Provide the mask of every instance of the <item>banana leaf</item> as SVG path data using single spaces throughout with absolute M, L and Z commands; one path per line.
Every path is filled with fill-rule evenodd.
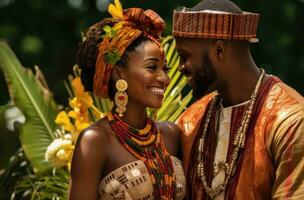
M 171 79 L 170 83 L 167 87 L 164 95 L 164 99 L 162 107 L 157 111 L 157 120 L 164 121 L 168 120 L 174 122 L 182 112 L 188 105 L 192 98 L 192 92 L 190 91 L 183 97 L 181 94 L 184 90 L 187 84 L 186 77 L 181 74 L 178 69 L 180 58 L 176 49 L 176 42 L 173 37 L 169 34 L 162 42 L 162 46 L 165 52 L 168 65 L 170 69 L 168 75 Z
M 157 115 L 163 119 L 163 120 L 169 118 L 170 114 L 172 114 L 173 113 L 168 111 L 173 108 L 172 103 L 172 102 L 176 101 L 177 98 L 179 100 L 177 101 L 182 101 L 181 95 L 181 91 L 183 90 L 186 85 L 187 81 L 185 77 L 177 77 L 181 79 L 171 91 L 169 96 L 167 97 L 163 103 L 163 105 L 159 110 L 157 114 L 159 114 Z M 169 117 L 164 117 L 167 116 Z
M 56 105 L 51 94 L 45 85 L 44 77 L 36 66 L 36 73 L 37 77 L 35 77 L 31 70 L 22 67 L 22 66 L 10 48 L 4 42 L 0 42 L 0 65 L 5 77 L 11 98 L 16 106 L 20 109 L 25 116 L 26 121 L 20 128 L 20 139 L 22 147 L 25 153 L 32 165 L 35 172 L 47 170 L 52 166 L 43 158 L 47 147 L 52 142 L 55 137 L 53 133 L 56 126 L 54 120 L 56 116 Z
M 190 91 L 179 103 L 179 104 L 176 109 L 174 113 L 169 117 L 168 121 L 172 121 L 172 122 L 176 121 L 179 116 L 184 110 L 189 103 L 192 99 L 193 98 L 192 93 L 192 91 Z

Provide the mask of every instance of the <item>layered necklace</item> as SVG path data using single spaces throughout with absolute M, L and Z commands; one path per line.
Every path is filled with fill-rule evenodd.
M 223 191 L 226 191 L 227 187 L 233 176 L 236 170 L 237 163 L 241 150 L 244 148 L 246 139 L 246 133 L 248 129 L 248 126 L 252 116 L 253 110 L 255 106 L 257 98 L 262 82 L 265 72 L 262 68 L 261 73 L 259 77 L 254 90 L 251 95 L 249 104 L 244 112 L 242 119 L 241 124 L 236 133 L 234 137 L 233 144 L 234 147 L 230 158 L 228 163 L 222 163 L 223 167 L 222 167 L 225 171 L 225 178 L 222 184 L 217 185 L 213 188 L 209 186 L 206 180 L 203 158 L 203 154 L 206 136 L 207 131 L 211 117 L 213 109 L 218 98 L 219 94 L 217 93 L 211 101 L 203 127 L 202 135 L 198 142 L 198 146 L 197 153 L 198 151 L 197 162 L 198 162 L 197 171 L 198 177 L 200 178 L 206 193 L 207 193 L 210 198 L 213 199 Z
M 155 199 L 163 199 L 170 200 L 175 199 L 176 178 L 174 172 L 173 163 L 161 137 L 160 133 L 153 120 L 149 118 L 147 119 L 146 126 L 140 130 L 130 126 L 119 118 L 119 116 L 115 114 L 109 113 L 108 116 L 108 120 L 112 129 L 115 133 L 121 144 L 133 155 L 137 158 L 143 161 L 148 170 L 154 188 L 153 195 Z

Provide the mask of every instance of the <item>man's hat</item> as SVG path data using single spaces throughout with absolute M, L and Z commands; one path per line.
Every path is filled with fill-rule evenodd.
M 173 14 L 173 35 L 176 37 L 194 38 L 209 39 L 215 39 L 238 40 L 247 40 L 250 42 L 259 42 L 256 36 L 257 26 L 259 18 L 259 14 L 255 13 L 248 12 L 238 13 L 234 13 L 218 11 L 210 10 L 196 11 L 192 11 L 186 8 L 179 10 L 175 10 Z

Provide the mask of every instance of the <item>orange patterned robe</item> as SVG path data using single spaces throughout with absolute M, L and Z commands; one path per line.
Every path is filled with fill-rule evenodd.
M 225 193 L 225 199 L 245 200 L 291 199 L 304 199 L 304 98 L 291 88 L 274 76 L 269 76 L 262 86 L 246 136 L 246 144 L 244 150 L 241 152 L 236 171 Z M 197 141 L 201 136 L 202 128 L 207 108 L 215 93 L 211 93 L 196 102 L 182 114 L 177 123 L 182 131 L 183 161 L 188 184 L 188 199 L 209 199 L 204 191 L 202 184 L 196 173 L 196 165 Z M 206 142 L 204 152 L 206 179 L 210 186 L 213 178 L 211 174 L 213 167 L 214 152 L 216 145 L 216 134 L 215 119 L 211 119 L 207 134 Z M 232 141 L 235 133 L 240 124 L 245 107 L 240 106 L 232 110 L 231 123 L 227 158 L 226 163 L 233 148 Z

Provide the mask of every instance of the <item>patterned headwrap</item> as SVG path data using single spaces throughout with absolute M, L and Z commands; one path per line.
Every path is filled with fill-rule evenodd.
M 113 17 L 113 21 L 118 21 L 113 27 L 107 25 L 103 28 L 106 33 L 103 37 L 103 41 L 99 45 L 99 51 L 96 62 L 96 66 L 94 78 L 93 88 L 95 95 L 105 98 L 109 97 L 109 92 L 108 83 L 111 76 L 114 65 L 119 61 L 121 57 L 124 53 L 127 48 L 134 40 L 140 36 L 144 35 L 153 41 L 160 47 L 159 41 L 161 33 L 165 28 L 165 23 L 163 19 L 155 12 L 151 10 L 144 10 L 140 8 L 130 8 L 123 11 L 121 6 L 118 0 L 115 0 L 115 6 L 111 3 L 108 10 Z
M 240 13 L 233 13 L 218 11 L 209 10 L 197 11 L 192 11 L 186 8 L 181 9 L 183 10 L 175 10 L 173 16 L 173 35 L 176 37 L 194 38 L 209 39 L 216 39 L 239 40 L 247 40 L 250 42 L 258 42 L 256 35 L 259 14 L 247 12 Z

